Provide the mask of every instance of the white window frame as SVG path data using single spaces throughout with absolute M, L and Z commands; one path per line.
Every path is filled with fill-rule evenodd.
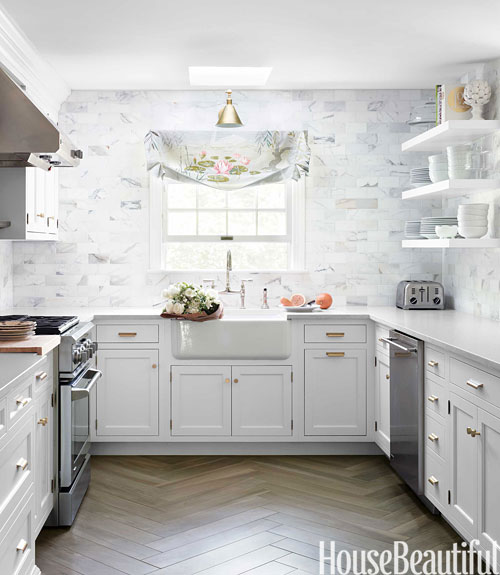
M 289 254 L 288 270 L 280 271 L 303 271 L 305 267 L 305 197 L 306 189 L 304 177 L 297 181 L 292 180 L 286 181 L 287 197 L 287 225 L 288 233 L 286 237 L 290 245 Z M 162 236 L 163 200 L 163 181 L 157 176 L 150 174 L 149 181 L 150 261 L 150 270 L 155 271 L 180 271 L 178 270 L 165 270 L 162 266 L 164 259 L 164 244 Z M 227 244 L 229 249 L 232 242 L 264 242 L 283 241 L 283 236 L 232 236 L 233 240 L 222 240 L 216 236 L 169 236 L 170 241 L 208 242 L 221 241 Z M 221 271 L 219 270 L 189 270 L 193 271 Z M 266 272 L 275 270 L 263 270 L 258 271 Z

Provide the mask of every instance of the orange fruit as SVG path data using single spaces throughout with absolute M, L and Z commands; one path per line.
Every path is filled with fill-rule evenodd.
M 280 300 L 281 305 L 285 306 L 290 307 L 292 306 L 292 302 L 287 298 L 286 297 L 282 297 Z
M 305 296 L 301 294 L 293 294 L 291 298 L 291 302 L 293 306 L 298 307 L 299 307 L 305 304 L 306 300 Z
M 327 309 L 332 305 L 333 301 L 333 299 L 331 295 L 327 293 L 320 293 L 316 298 L 316 304 L 318 304 L 319 305 L 321 309 Z

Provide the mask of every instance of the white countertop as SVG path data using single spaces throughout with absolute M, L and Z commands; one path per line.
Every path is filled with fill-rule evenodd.
M 306 313 L 289 313 L 287 318 L 319 321 L 346 319 L 370 319 L 432 344 L 446 348 L 451 351 L 463 352 L 500 367 L 500 322 L 467 314 L 453 310 L 402 310 L 395 307 L 380 307 L 349 306 L 320 312 Z M 100 320 L 108 320 L 128 318 L 132 320 L 148 320 L 159 318 L 161 307 L 139 308 L 13 308 L 1 310 L 1 315 L 14 314 L 47 315 L 78 315 L 81 321 Z

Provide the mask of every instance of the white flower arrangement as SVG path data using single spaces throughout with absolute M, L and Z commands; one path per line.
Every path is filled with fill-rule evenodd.
M 162 292 L 162 296 L 165 300 L 163 314 L 170 316 L 183 316 L 187 319 L 198 319 L 216 314 L 216 318 L 221 317 L 221 313 L 217 314 L 215 313 L 222 310 L 222 304 L 218 297 L 218 293 L 213 289 L 208 289 L 185 282 L 180 282 L 172 284 Z

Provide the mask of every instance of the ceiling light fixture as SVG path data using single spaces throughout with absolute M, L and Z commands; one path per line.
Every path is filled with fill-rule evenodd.
M 273 67 L 228 67 L 206 66 L 189 66 L 189 72 L 190 84 L 193 86 L 216 86 L 221 87 L 229 85 L 241 87 L 254 86 L 265 86 Z
M 217 127 L 228 128 L 232 128 L 239 127 L 243 126 L 243 125 L 240 119 L 232 102 L 232 93 L 231 89 L 226 91 L 227 97 L 226 105 L 219 111 L 219 115 L 218 120 L 216 124 Z

